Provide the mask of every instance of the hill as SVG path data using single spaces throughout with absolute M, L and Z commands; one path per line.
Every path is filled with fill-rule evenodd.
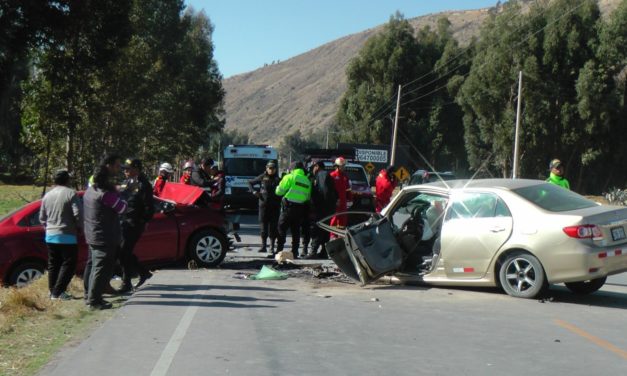
M 226 130 L 235 130 L 248 134 L 252 142 L 277 145 L 284 136 L 299 130 L 304 135 L 310 135 L 316 132 L 323 132 L 334 120 L 340 99 L 346 88 L 346 78 L 345 71 L 351 59 L 356 56 L 366 41 L 381 28 L 381 26 L 338 39 L 282 62 L 266 66 L 250 72 L 234 76 L 224 80 L 223 84 L 225 91 Z M 462 45 L 466 45 L 473 37 L 478 35 L 481 24 L 494 8 L 463 11 L 450 11 L 418 17 L 408 20 L 417 31 L 427 25 L 434 27 L 440 17 L 448 17 L 455 37 Z M 599 5 L 604 15 L 616 8 L 620 0 L 599 0 Z

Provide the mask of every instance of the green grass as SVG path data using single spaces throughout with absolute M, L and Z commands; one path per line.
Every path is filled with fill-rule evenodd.
M 42 187 L 32 186 L 4 185 L 0 183 L 0 216 L 1 216 L 13 210 L 22 206 L 28 202 L 31 202 L 40 198 L 42 191 Z

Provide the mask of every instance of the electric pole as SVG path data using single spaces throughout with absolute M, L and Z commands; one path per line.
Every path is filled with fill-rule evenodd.
M 520 123 L 521 103 L 522 99 L 521 95 L 522 87 L 522 71 L 519 71 L 518 99 L 517 108 L 516 118 L 515 133 L 514 147 L 513 164 L 512 179 L 516 179 L 518 176 L 518 159 L 519 133 Z
M 398 89 L 397 102 L 393 133 L 392 146 L 391 154 L 390 165 L 394 165 L 395 163 L 395 157 L 397 138 L 397 132 L 399 115 L 400 107 L 401 89 L 401 85 L 399 85 Z

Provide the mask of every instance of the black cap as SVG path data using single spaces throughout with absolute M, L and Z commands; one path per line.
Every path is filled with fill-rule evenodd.
M 214 165 L 214 160 L 212 158 L 208 157 L 207 158 L 203 158 L 201 161 L 201 165 L 204 166 L 210 166 Z
M 142 163 L 140 159 L 134 158 L 130 158 L 125 160 L 121 167 L 125 169 L 132 168 L 136 168 L 140 170 L 143 168 Z
M 66 185 L 69 181 L 71 177 L 71 175 L 67 169 L 60 169 L 55 172 L 54 179 L 54 184 L 59 185 Z

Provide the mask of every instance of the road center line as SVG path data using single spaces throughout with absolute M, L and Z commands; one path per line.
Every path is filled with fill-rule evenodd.
M 557 319 L 553 321 L 558 325 L 584 338 L 605 349 L 615 353 L 627 361 L 627 352 L 617 347 L 609 342 L 595 336 L 571 324 L 561 320 Z
M 165 376 L 181 344 L 198 309 L 198 305 L 194 304 L 201 300 L 198 299 L 208 290 L 206 289 L 194 295 L 190 300 L 189 306 L 182 317 L 179 323 L 162 353 L 151 373 L 151 376 Z M 202 285 L 209 287 L 208 281 L 203 280 Z

